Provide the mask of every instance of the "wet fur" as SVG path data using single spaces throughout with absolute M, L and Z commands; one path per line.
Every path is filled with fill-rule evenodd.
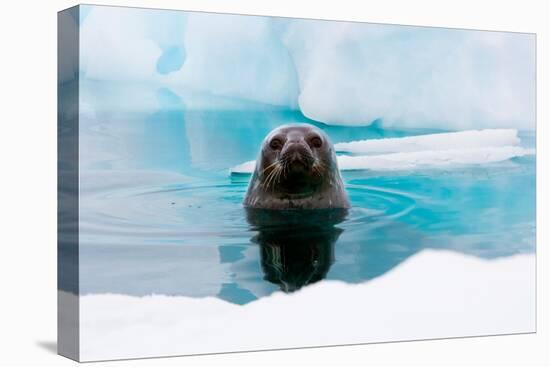
M 313 209 L 350 208 L 349 202 L 337 164 L 334 148 L 327 135 L 319 129 L 309 124 L 283 125 L 271 132 L 264 140 L 256 163 L 256 167 L 248 187 L 247 193 L 243 203 L 245 207 L 265 209 Z M 270 146 L 272 139 L 286 139 L 283 146 L 280 150 L 274 149 Z M 318 148 L 307 142 L 312 138 L 319 137 L 322 141 L 322 146 Z

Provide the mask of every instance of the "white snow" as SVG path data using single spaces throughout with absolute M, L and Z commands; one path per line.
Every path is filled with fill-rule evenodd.
M 367 283 L 349 284 L 338 281 L 324 281 L 307 287 L 293 294 L 277 293 L 242 306 L 211 297 L 205 298 L 173 297 L 158 295 L 142 297 L 109 294 L 81 296 L 80 301 L 80 335 L 82 360 L 112 359 L 297 347 L 480 335 L 533 332 L 535 328 L 535 255 L 520 255 L 494 260 L 484 260 L 448 251 L 424 250 L 401 264 L 392 271 Z M 61 297 L 76 297 L 62 292 Z

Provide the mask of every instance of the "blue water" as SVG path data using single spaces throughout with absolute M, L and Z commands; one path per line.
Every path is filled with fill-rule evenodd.
M 324 279 L 334 279 L 352 283 L 365 282 L 389 272 L 406 259 L 424 249 L 446 249 L 487 259 L 535 251 L 535 157 L 527 156 L 493 164 L 457 167 L 444 169 L 385 172 L 365 171 L 344 172 L 343 176 L 353 207 L 349 212 L 320 218 L 269 218 L 258 221 L 258 216 L 246 212 L 241 205 L 249 175 L 230 175 L 229 168 L 255 158 L 262 140 L 269 131 L 279 125 L 292 122 L 309 122 L 325 130 L 334 142 L 416 135 L 445 131 L 386 129 L 381 121 L 366 127 L 348 127 L 328 126 L 310 121 L 297 111 L 287 111 L 263 105 L 226 102 L 227 108 L 208 110 L 197 108 L 169 90 L 162 88 L 149 91 L 157 105 L 131 109 L 132 100 L 114 102 L 97 91 L 97 86 L 85 84 L 82 92 L 93 103 L 81 109 L 80 130 L 80 290 L 81 294 L 112 293 L 135 295 L 161 294 L 197 297 L 215 296 L 241 305 L 277 291 L 291 292 Z M 522 146 L 534 147 L 534 132 L 521 132 Z

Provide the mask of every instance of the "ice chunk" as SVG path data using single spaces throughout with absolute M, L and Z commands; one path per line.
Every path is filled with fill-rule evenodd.
M 527 149 L 515 146 L 506 146 L 502 147 L 491 147 L 467 149 L 457 149 L 433 151 L 427 151 L 396 153 L 366 156 L 338 156 L 338 163 L 341 170 L 374 170 L 378 171 L 395 170 L 410 170 L 424 168 L 446 168 L 455 165 L 485 164 L 503 161 L 507 160 L 511 158 L 535 154 L 534 149 Z
M 347 142 L 335 144 L 335 149 L 340 152 L 346 152 L 360 154 L 378 153 L 399 152 L 409 152 L 427 150 L 437 151 L 437 150 L 460 149 L 506 146 L 513 146 L 519 144 L 520 140 L 515 129 L 488 129 L 484 130 L 475 130 L 447 133 L 430 134 L 398 138 L 375 139 Z
M 376 139 L 339 143 L 335 144 L 335 149 L 340 152 L 347 152 L 363 155 L 338 155 L 337 159 L 340 170 L 406 170 L 420 168 L 427 168 L 448 167 L 454 165 L 483 164 L 505 161 L 511 158 L 535 154 L 535 150 L 518 146 L 520 142 L 517 131 L 513 129 L 488 129 L 446 133 L 421 135 L 399 138 Z M 230 169 L 232 174 L 252 173 L 255 168 L 255 161 L 247 161 Z
M 351 156 L 341 155 L 337 157 L 339 169 L 343 171 L 350 170 L 371 170 L 380 171 L 403 170 L 409 170 L 425 168 L 446 168 L 455 165 L 485 164 L 504 161 L 512 158 L 535 154 L 535 150 L 516 146 L 505 146 L 503 147 L 490 147 L 467 149 L 460 149 L 438 150 L 371 155 Z M 255 161 L 247 161 L 230 169 L 230 173 L 235 174 L 253 173 L 255 167 Z
M 231 169 L 231 173 L 237 174 L 241 174 L 244 173 L 244 174 L 253 172 L 255 168 L 256 162 L 255 160 L 251 160 L 238 165 L 232 168 Z

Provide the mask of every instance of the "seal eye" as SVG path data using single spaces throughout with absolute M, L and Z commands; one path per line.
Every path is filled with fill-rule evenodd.
M 283 144 L 281 140 L 277 138 L 276 138 L 272 140 L 271 139 L 270 146 L 273 150 L 278 150 L 282 148 L 283 146 Z
M 322 142 L 321 138 L 317 137 L 312 137 L 310 141 L 310 145 L 315 148 L 320 148 L 322 146 Z

